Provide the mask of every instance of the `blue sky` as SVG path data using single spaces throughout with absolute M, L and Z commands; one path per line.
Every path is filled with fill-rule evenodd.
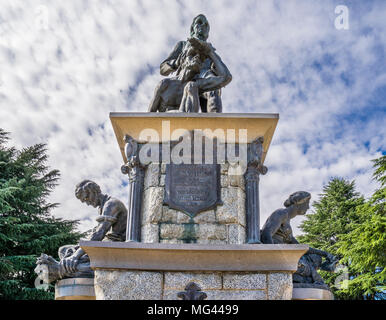
M 187 38 L 192 18 L 200 13 L 206 14 L 211 27 L 209 39 L 233 75 L 233 80 L 223 91 L 223 112 L 245 112 L 280 113 L 280 119 L 265 163 L 270 171 L 260 179 L 261 197 L 261 226 L 272 211 L 280 207 L 289 194 L 298 190 L 308 190 L 315 201 L 330 177 L 339 176 L 355 181 L 359 192 L 369 196 L 377 185 L 371 180 L 372 169 L 370 160 L 385 154 L 386 74 L 385 62 L 386 38 L 386 1 L 284 1 L 182 1 L 165 0 L 77 1 L 2 1 L 0 15 L 0 127 L 12 133 L 12 141 L 18 148 L 41 142 L 47 143 L 51 166 L 60 170 L 63 176 L 50 201 L 62 203 L 53 213 L 57 216 L 82 220 L 82 228 L 87 229 L 95 225 L 96 212 L 74 198 L 74 186 L 84 178 L 91 178 L 101 185 L 102 190 L 126 200 L 125 177 L 120 173 L 121 157 L 108 116 L 111 111 L 146 111 L 156 85 L 162 78 L 159 74 L 159 64 L 169 54 L 176 42 Z M 346 5 L 349 11 L 349 30 L 339 30 L 335 28 L 336 5 Z

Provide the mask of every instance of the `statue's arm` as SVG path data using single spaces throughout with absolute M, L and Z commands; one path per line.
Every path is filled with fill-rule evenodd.
M 102 241 L 106 234 L 117 219 L 116 216 L 119 212 L 119 205 L 113 200 L 109 200 L 105 205 L 103 209 L 102 214 L 96 219 L 99 223 L 97 227 L 94 230 L 89 239 L 91 241 Z M 62 264 L 67 272 L 72 273 L 77 271 L 76 267 L 79 263 L 79 259 L 85 254 L 85 251 L 80 247 L 69 257 L 65 258 L 61 260 L 60 264 Z
M 213 91 L 222 88 L 232 81 L 232 76 L 226 65 L 222 61 L 212 47 L 209 52 L 208 56 L 212 61 L 214 65 L 216 76 L 215 76 L 197 80 L 200 90 L 203 92 L 209 91 Z
M 293 235 L 291 238 L 291 243 L 295 244 L 299 244 L 299 243 L 295 237 Z
M 96 229 L 93 233 L 90 238 L 91 241 L 102 241 L 112 226 L 117 220 L 117 215 L 119 214 L 121 206 L 119 200 L 115 199 L 111 199 L 104 205 L 103 210 L 100 216 L 96 219 L 99 223 Z
M 223 63 L 219 55 L 213 49 L 209 52 L 209 56 L 214 64 L 215 72 L 218 76 L 223 76 L 226 80 L 228 84 L 232 79 L 232 76 L 226 65 Z
M 72 255 L 68 257 L 61 260 L 60 264 L 62 264 L 67 272 L 72 273 L 76 272 L 77 271 L 76 267 L 78 264 L 80 259 L 85 253 L 85 252 L 80 246 Z M 112 224 L 112 223 L 108 221 L 104 221 L 99 223 L 95 230 L 92 234 L 90 238 L 91 241 L 102 241 L 105 235 L 110 228 Z
M 278 210 L 271 214 L 268 218 L 262 229 L 261 237 L 261 241 L 265 244 L 273 244 L 273 235 L 278 231 L 286 216 L 282 211 Z
M 160 68 L 160 74 L 164 76 L 168 76 L 171 73 L 177 70 L 178 66 L 177 60 L 182 52 L 184 43 L 185 42 L 182 41 L 178 42 L 173 50 L 165 60 L 161 63 Z
M 110 221 L 102 221 L 104 222 L 100 222 L 95 232 L 91 235 L 90 240 L 91 241 L 102 241 L 110 228 L 111 228 L 112 224 L 112 222 Z
M 307 254 L 316 254 L 327 258 L 328 255 L 330 255 L 326 252 L 325 251 L 310 247 L 309 246 L 309 251 L 308 249 Z
M 336 264 L 337 264 L 339 259 L 333 255 L 325 251 L 310 247 L 309 246 L 309 251 L 308 249 L 307 254 L 316 254 L 325 258 L 326 258 L 326 261 L 322 264 L 321 269 L 327 271 L 333 271 L 335 268 Z

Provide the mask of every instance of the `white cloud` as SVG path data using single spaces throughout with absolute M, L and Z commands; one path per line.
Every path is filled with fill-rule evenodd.
M 371 179 L 371 159 L 378 157 L 385 148 L 385 110 L 368 104 L 376 89 L 385 86 L 386 72 L 382 67 L 385 49 L 385 4 L 381 0 L 368 5 L 348 5 L 350 12 L 350 30 L 336 30 L 334 25 L 336 1 L 311 2 L 306 1 L 197 1 L 121 0 L 117 1 L 13 1 L 3 5 L 0 15 L 0 126 L 12 133 L 12 142 L 18 147 L 44 142 L 48 144 L 51 167 L 61 170 L 62 178 L 50 200 L 62 203 L 53 213 L 61 217 L 82 219 L 82 229 L 94 226 L 95 211 L 82 205 L 74 196 L 74 186 L 84 178 L 91 178 L 101 185 L 103 190 L 123 200 L 127 197 L 125 188 L 120 185 L 126 178 L 120 173 L 121 157 L 108 116 L 110 111 L 146 111 L 156 85 L 161 78 L 158 72 L 159 64 L 168 54 L 176 42 L 187 38 L 192 18 L 199 13 L 205 13 L 211 26 L 210 40 L 231 71 L 234 80 L 223 90 L 224 112 L 279 112 L 280 120 L 265 162 L 270 171 L 260 179 L 261 197 L 261 226 L 272 211 L 280 207 L 289 194 L 297 190 L 311 191 L 314 201 L 330 177 L 337 176 L 356 180 L 359 192 L 369 195 L 376 186 Z M 369 107 L 378 112 L 376 117 L 366 112 Z

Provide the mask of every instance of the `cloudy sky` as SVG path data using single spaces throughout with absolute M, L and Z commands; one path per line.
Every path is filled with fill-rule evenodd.
M 339 176 L 356 181 L 357 189 L 367 197 L 377 187 L 371 179 L 372 167 L 370 160 L 386 153 L 386 70 L 385 66 L 386 34 L 386 1 L 305 0 L 253 1 L 121 0 L 89 1 L 85 0 L 51 1 L 0 0 L 0 127 L 11 133 L 12 143 L 19 148 L 37 143 L 47 143 L 50 167 L 61 170 L 61 181 L 49 200 L 62 204 L 51 213 L 58 217 L 82 220 L 81 228 L 85 230 L 95 225 L 96 212 L 74 198 L 74 186 L 83 179 L 90 178 L 99 183 L 104 191 L 126 201 L 125 177 L 120 172 L 122 160 L 109 118 L 109 112 L 146 111 L 156 85 L 161 78 L 158 65 L 169 53 L 177 41 L 187 39 L 192 18 L 200 13 L 207 15 L 211 28 L 209 39 L 233 75 L 233 80 L 223 91 L 223 112 L 280 113 L 280 119 L 265 164 L 270 171 L 260 179 L 261 199 L 261 226 L 272 211 L 280 207 L 289 194 L 298 190 L 308 190 L 315 201 L 330 177 Z M 334 11 L 339 4 L 348 7 L 348 29 L 337 29 L 335 21 L 339 14 Z

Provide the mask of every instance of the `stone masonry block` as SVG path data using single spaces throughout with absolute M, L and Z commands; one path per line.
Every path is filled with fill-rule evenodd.
M 98 300 L 160 300 L 162 297 L 162 281 L 163 277 L 161 272 L 135 271 L 114 271 L 96 270 L 95 273 L 94 283 L 96 298 Z
M 202 290 L 211 289 L 222 289 L 221 273 L 201 273 L 179 272 L 165 272 L 164 281 L 164 289 L 173 289 L 183 291 L 189 282 L 195 282 Z
M 268 300 L 292 300 L 292 292 L 293 288 L 292 279 L 292 274 L 288 273 L 269 273 L 268 276 Z
M 228 187 L 229 183 L 229 180 L 227 175 L 221 175 L 220 178 L 220 184 L 222 188 L 224 188 Z
M 250 290 L 255 289 L 260 289 L 265 290 L 267 286 L 266 274 L 260 273 L 223 273 L 223 289 L 246 289 Z
M 158 163 L 150 163 L 146 168 L 145 172 L 144 183 L 144 189 L 146 189 L 150 187 L 155 187 L 159 186 L 160 172 L 160 164 Z
M 164 240 L 168 239 L 187 240 L 184 242 L 194 242 L 197 238 L 198 225 L 197 224 L 187 223 L 181 224 L 165 223 L 161 223 L 160 226 L 160 238 Z
M 194 217 L 194 222 L 197 223 L 201 224 L 202 223 L 215 223 L 216 221 L 215 214 L 214 210 L 209 210 L 207 211 L 201 212 Z
M 238 224 L 230 224 L 228 225 L 227 226 L 227 234 L 228 232 L 227 243 L 230 244 L 245 244 L 246 242 L 246 232 L 245 227 Z
M 163 187 L 165 186 L 166 175 L 162 174 L 160 177 L 160 181 L 159 185 Z
M 161 221 L 162 213 L 162 209 L 164 190 L 160 187 L 150 187 L 144 191 L 142 207 L 142 224 L 153 223 L 157 223 Z
M 246 221 L 245 202 L 245 192 L 239 188 L 235 187 L 230 187 L 226 188 L 221 188 L 221 198 L 224 204 L 217 206 L 216 213 L 216 218 L 218 223 L 223 224 L 239 224 L 245 226 Z
M 159 225 L 157 224 L 153 224 L 149 223 L 147 224 L 142 226 L 141 231 L 141 242 L 148 243 L 158 243 L 159 241 Z
M 161 223 L 163 224 L 160 224 L 160 235 L 161 239 L 182 239 L 184 234 L 184 229 L 185 229 L 183 224 Z
M 229 185 L 234 187 L 238 187 L 244 191 L 245 191 L 245 182 L 244 175 L 228 175 L 227 178 L 228 176 Z
M 163 206 L 162 211 L 162 217 L 161 221 L 163 222 L 167 222 L 180 224 L 183 223 L 187 223 L 191 222 L 191 218 L 186 214 L 182 212 L 172 209 L 167 206 Z
M 227 229 L 225 225 L 211 224 L 199 224 L 198 226 L 197 235 L 198 239 L 213 240 L 226 240 L 227 238 Z

